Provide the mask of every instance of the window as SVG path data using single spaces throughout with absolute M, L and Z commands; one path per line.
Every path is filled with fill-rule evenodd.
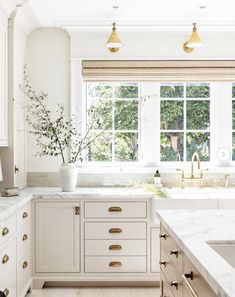
M 190 161 L 194 152 L 198 152 L 202 161 L 210 161 L 210 83 L 161 83 L 160 86 L 160 161 Z
M 98 122 L 93 124 L 92 134 L 99 135 L 95 141 L 90 145 L 88 153 L 88 161 L 93 162 L 137 162 L 139 158 L 139 106 L 140 88 L 138 83 L 87 83 L 87 110 L 94 110 L 98 112 L 100 116 Z M 88 113 L 87 120 L 92 121 Z
M 232 86 L 232 160 L 235 161 L 235 83 L 233 83 Z

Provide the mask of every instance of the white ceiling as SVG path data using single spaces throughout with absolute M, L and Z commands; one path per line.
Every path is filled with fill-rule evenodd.
M 166 27 L 171 26 L 190 26 L 193 21 L 197 21 L 202 26 L 222 26 L 227 28 L 232 26 L 235 31 L 235 0 L 145 0 L 28 0 L 39 21 L 42 26 L 64 26 L 89 27 L 96 28 L 109 25 L 111 22 L 116 21 L 120 28 L 140 26 L 147 30 L 151 28 L 161 26 Z M 114 4 L 120 7 L 117 9 L 113 8 Z M 203 9 L 199 6 L 207 6 Z

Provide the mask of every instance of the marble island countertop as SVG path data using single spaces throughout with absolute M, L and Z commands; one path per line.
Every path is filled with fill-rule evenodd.
M 167 230 L 191 261 L 197 268 L 218 296 L 225 297 L 235 297 L 235 269 L 216 252 L 212 248 L 208 243 L 212 242 L 219 243 L 224 243 L 228 244 L 235 243 L 235 210 L 158 210 L 157 215 Z M 233 245 L 232 249 L 235 249 L 235 245 Z M 235 253 L 233 253 L 234 257 L 235 259 Z

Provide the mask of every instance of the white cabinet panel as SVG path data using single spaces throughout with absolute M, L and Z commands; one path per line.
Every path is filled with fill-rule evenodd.
M 159 262 L 160 258 L 160 243 L 159 232 L 160 228 L 151 228 L 151 259 L 150 257 L 151 265 L 151 271 L 152 273 L 156 273 L 160 272 Z
M 80 228 L 79 224 L 80 220 L 79 215 L 76 215 L 75 211 L 76 207 L 79 207 L 79 202 L 37 202 L 36 205 L 36 272 L 79 272 L 79 257 L 80 251 L 79 247 L 80 235 Z

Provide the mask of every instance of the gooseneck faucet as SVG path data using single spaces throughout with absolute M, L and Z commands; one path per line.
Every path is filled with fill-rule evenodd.
M 191 163 L 191 176 L 192 180 L 194 177 L 194 162 L 196 159 L 198 166 L 199 171 L 201 169 L 200 162 L 200 158 L 198 152 L 194 152 L 192 156 Z

